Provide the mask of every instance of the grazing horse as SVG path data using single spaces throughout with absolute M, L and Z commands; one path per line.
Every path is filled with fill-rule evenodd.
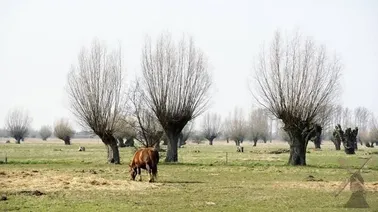
M 130 172 L 131 180 L 135 180 L 135 179 L 138 173 L 139 175 L 139 181 L 142 181 L 141 173 L 141 169 L 146 169 L 150 176 L 150 178 L 149 182 L 154 182 L 155 179 L 157 175 L 157 165 L 159 161 L 159 155 L 158 151 L 152 148 L 142 148 L 138 150 L 137 150 L 134 155 L 132 160 L 129 166 L 130 168 Z

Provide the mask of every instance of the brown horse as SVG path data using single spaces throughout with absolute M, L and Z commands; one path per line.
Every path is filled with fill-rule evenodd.
M 140 179 L 139 177 L 139 181 L 142 181 L 141 173 L 141 169 L 146 169 L 150 176 L 150 178 L 149 182 L 154 182 L 154 181 L 157 176 L 157 165 L 159 161 L 159 155 L 158 151 L 152 148 L 142 148 L 138 150 L 137 150 L 134 155 L 132 160 L 129 166 L 130 168 L 130 172 L 131 180 L 135 180 L 136 177 L 139 173 Z

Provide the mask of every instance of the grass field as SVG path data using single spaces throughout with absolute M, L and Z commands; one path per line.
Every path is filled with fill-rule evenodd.
M 129 181 L 128 164 L 133 154 L 134 148 L 120 148 L 121 165 L 106 164 L 106 153 L 104 145 L 100 141 L 74 140 L 72 146 L 65 146 L 62 141 L 47 141 L 29 140 L 19 145 L 0 142 L 0 162 L 7 154 L 8 164 L 0 164 L 0 193 L 7 196 L 7 201 L 0 201 L 0 211 L 170 211 L 333 211 L 378 211 L 378 148 L 361 147 L 356 155 L 348 156 L 342 151 L 335 151 L 332 144 L 326 142 L 320 151 L 314 151 L 312 142 L 309 144 L 306 167 L 291 167 L 286 165 L 289 153 L 271 154 L 270 151 L 288 147 L 286 143 L 276 142 L 264 144 L 259 142 L 256 148 L 249 142 L 244 143 L 244 153 L 237 153 L 234 145 L 216 141 L 214 147 L 203 144 L 189 144 L 179 150 L 179 163 L 169 164 L 164 163 L 164 152 L 161 153 L 157 183 L 148 183 L 148 174 L 143 170 L 143 182 Z M 366 157 L 374 156 L 362 171 L 366 189 L 366 199 L 371 208 L 367 209 L 348 209 L 343 207 L 351 195 L 349 185 L 336 199 L 333 195 L 342 182 L 349 177 L 348 172 L 339 165 L 338 158 L 345 158 L 347 165 L 357 169 Z M 78 146 L 86 146 L 86 152 L 77 152 Z M 35 190 L 41 191 L 44 195 L 38 195 Z

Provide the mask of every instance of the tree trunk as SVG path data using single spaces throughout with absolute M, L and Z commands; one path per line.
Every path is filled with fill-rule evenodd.
M 167 146 L 167 152 L 165 160 L 165 162 L 177 162 L 178 160 L 178 148 L 179 134 L 175 134 L 171 133 L 172 134 L 167 134 L 168 139 Z
M 229 143 L 229 138 L 226 138 L 226 142 Z
M 101 137 L 102 142 L 107 146 L 107 157 L 108 163 L 120 164 L 120 158 L 119 151 L 117 143 L 117 140 L 110 134 L 106 134 Z
M 20 144 L 21 139 L 19 138 L 17 139 L 16 139 L 15 143 L 18 144 Z
M 358 128 L 356 128 L 353 130 L 350 128 L 346 128 L 344 136 L 345 136 L 345 140 L 344 145 L 346 155 L 347 154 L 355 154 L 355 150 L 357 150 L 357 142 Z
M 256 146 L 257 144 L 258 139 L 253 139 L 253 146 Z
M 240 141 L 239 140 L 235 140 L 235 144 L 236 146 L 240 146 Z
M 308 141 L 306 141 L 306 139 L 302 137 L 300 133 L 294 133 L 288 132 L 288 133 L 290 137 L 289 146 L 290 144 L 290 154 L 288 164 L 296 166 L 297 165 L 305 166 L 306 164 L 306 152 Z
M 180 148 L 184 145 L 185 145 L 184 137 L 183 133 L 180 133 L 178 139 L 178 148 Z
M 65 145 L 71 145 L 70 137 L 69 136 L 65 136 L 63 139 Z
M 126 147 L 125 142 L 124 144 L 124 140 L 125 139 L 121 138 L 116 139 L 118 140 L 118 146 L 122 148 L 122 147 Z
M 341 143 L 336 141 L 334 143 L 336 150 L 341 150 Z
M 213 142 L 214 138 L 210 138 L 209 141 L 209 145 L 213 145 Z
M 133 147 L 134 145 L 134 138 L 132 137 L 128 137 L 130 138 L 127 138 L 125 143 L 125 147 Z
M 316 138 L 314 141 L 315 149 L 321 149 L 321 144 L 320 139 Z
M 118 146 L 116 142 L 115 143 L 109 144 L 107 144 L 108 153 L 107 156 L 108 163 L 119 164 L 120 164 L 120 159 Z
M 353 147 L 344 146 L 345 148 L 345 153 L 348 154 L 355 154 L 355 148 Z

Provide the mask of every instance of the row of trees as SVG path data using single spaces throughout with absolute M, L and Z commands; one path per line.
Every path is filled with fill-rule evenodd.
M 9 111 L 5 121 L 5 128 L 9 136 L 13 137 L 16 140 L 16 144 L 20 144 L 21 140 L 24 140 L 29 133 L 32 120 L 28 112 L 19 108 L 14 109 Z M 46 140 L 54 134 L 54 136 L 64 141 L 66 145 L 71 145 L 70 140 L 74 132 L 73 128 L 66 119 L 60 119 L 54 123 L 53 129 L 49 126 L 45 125 L 40 128 L 39 133 L 42 139 Z
M 363 144 L 369 147 L 373 147 L 375 142 L 378 141 L 378 119 L 373 112 L 369 111 L 366 107 L 358 107 L 353 110 L 346 107 L 342 107 L 341 105 L 337 105 L 333 107 L 333 112 L 331 117 L 330 124 L 327 131 L 327 135 L 330 139 L 335 127 L 339 124 L 345 128 L 353 128 L 357 127 L 358 129 L 357 141 L 362 145 Z
M 162 35 L 154 42 L 148 37 L 142 50 L 141 65 L 142 74 L 135 80 L 136 82 L 126 95 L 121 49 L 109 52 L 105 46 L 95 39 L 90 49 L 83 48 L 79 55 L 77 64 L 73 65 L 68 75 L 67 92 L 70 98 L 71 112 L 75 114 L 82 126 L 100 137 L 108 151 L 108 162 L 113 163 L 120 163 L 116 134 L 125 122 L 136 129 L 135 137 L 146 143 L 154 142 L 163 133 L 167 142 L 167 153 L 165 161 L 170 162 L 178 161 L 177 149 L 183 137 L 182 131 L 188 123 L 205 111 L 210 99 L 211 76 L 208 71 L 207 58 L 203 51 L 196 47 L 192 39 L 183 38 L 176 43 L 168 33 Z M 277 31 L 268 49 L 263 48 L 254 68 L 255 74 L 251 85 L 251 92 L 255 100 L 264 109 L 250 113 L 250 120 L 263 120 L 261 125 L 254 124 L 250 121 L 247 125 L 241 110 L 236 110 L 227 118 L 224 130 L 237 145 L 245 139 L 248 128 L 253 139 L 266 139 L 266 132 L 262 132 L 266 127 L 265 114 L 283 122 L 283 129 L 289 137 L 290 155 L 288 163 L 292 165 L 306 165 L 306 150 L 309 139 L 319 141 L 319 136 L 329 124 L 333 112 L 331 105 L 337 104 L 340 88 L 339 82 L 342 66 L 338 57 L 328 55 L 325 47 L 317 44 L 310 38 L 305 38 L 297 33 L 293 36 L 285 38 Z M 203 131 L 207 133 L 206 137 L 212 141 L 218 134 L 218 127 L 214 125 L 206 129 L 203 125 Z M 220 118 L 210 115 L 204 120 L 214 124 Z

